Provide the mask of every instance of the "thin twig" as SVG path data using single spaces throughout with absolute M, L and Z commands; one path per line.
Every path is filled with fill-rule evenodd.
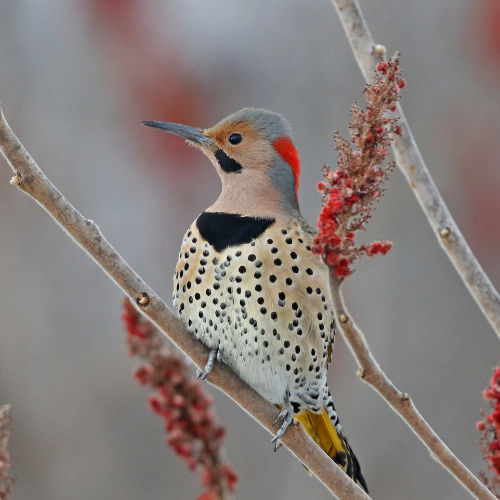
M 204 368 L 208 354 L 206 347 L 187 330 L 181 321 L 160 298 L 130 267 L 109 243 L 92 220 L 87 220 L 69 203 L 44 174 L 21 144 L 10 128 L 0 110 L 0 148 L 15 174 L 10 182 L 29 195 L 42 206 L 82 249 L 86 251 L 143 313 L 159 327 L 200 369 Z M 313 441 L 300 425 L 292 425 L 281 439 L 286 447 L 339 499 L 367 500 L 371 498 L 341 470 Z M 209 376 L 209 381 L 225 393 L 269 432 L 273 434 L 273 423 L 278 414 L 277 409 L 240 379 L 227 366 L 217 363 Z
M 392 145 L 397 165 L 405 176 L 440 243 L 467 288 L 490 323 L 499 338 L 500 336 L 500 296 L 474 255 L 451 215 L 432 178 L 412 134 L 400 105 L 398 104 L 399 123 L 403 132 L 401 137 L 395 137 Z M 365 81 L 370 84 L 374 78 L 376 65 L 384 54 L 385 50 L 381 45 L 376 45 L 370 33 L 358 4 L 357 0 L 331 0 L 337 12 Z
M 363 333 L 354 322 L 345 306 L 341 290 L 341 279 L 335 276 L 333 268 L 330 268 L 330 291 L 337 322 L 349 347 L 359 366 L 359 374 L 363 381 L 372 386 L 391 407 L 408 425 L 417 436 L 427 447 L 431 455 L 435 459 L 447 470 L 468 490 L 476 497 L 480 499 L 492 499 L 496 498 L 488 489 L 452 452 L 422 416 L 411 400 L 408 394 L 399 391 L 379 366 L 371 351 Z

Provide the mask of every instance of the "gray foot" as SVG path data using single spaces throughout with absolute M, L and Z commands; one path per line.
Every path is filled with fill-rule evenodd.
M 282 410 L 275 421 L 273 425 L 275 425 L 282 422 L 282 424 L 278 431 L 273 437 L 271 441 L 272 443 L 276 443 L 279 438 L 284 434 L 288 427 L 293 421 L 293 416 L 294 412 L 289 400 L 289 395 L 288 391 L 285 395 L 285 399 Z M 280 447 L 275 446 L 275 451 Z
M 210 351 L 208 359 L 203 372 L 199 371 L 197 375 L 197 378 L 204 381 L 212 370 L 216 360 L 220 360 L 220 357 L 218 352 L 218 348 L 210 350 Z

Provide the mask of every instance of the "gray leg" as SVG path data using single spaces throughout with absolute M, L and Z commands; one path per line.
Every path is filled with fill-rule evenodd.
M 220 357 L 218 353 L 218 348 L 210 350 L 210 351 L 208 359 L 203 372 L 199 371 L 197 374 L 197 378 L 202 379 L 200 380 L 205 380 L 211 371 L 215 363 L 216 359 L 219 361 Z
M 273 425 L 275 425 L 282 421 L 282 425 L 276 434 L 272 439 L 271 442 L 276 443 L 279 438 L 284 434 L 288 427 L 293 421 L 293 409 L 290 403 L 290 396 L 289 391 L 286 391 L 282 410 L 275 421 Z M 275 451 L 277 448 L 275 445 Z

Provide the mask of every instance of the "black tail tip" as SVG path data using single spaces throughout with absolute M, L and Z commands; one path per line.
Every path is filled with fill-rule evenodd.
M 361 471 L 360 465 L 355 456 L 354 455 L 353 472 L 353 477 L 358 484 L 364 489 L 366 493 L 370 493 L 369 492 L 366 481 Z
M 360 485 L 366 493 L 369 493 L 369 491 L 365 480 L 362 474 L 360 473 L 359 473 L 356 479 Z

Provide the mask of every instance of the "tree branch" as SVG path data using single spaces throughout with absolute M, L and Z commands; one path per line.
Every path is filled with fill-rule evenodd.
M 394 138 L 392 145 L 397 165 L 405 176 L 436 235 L 442 247 L 469 291 L 488 320 L 499 338 L 500 336 L 500 296 L 472 252 L 466 241 L 452 217 L 433 180 L 417 146 L 402 109 L 398 103 L 399 123 L 402 129 L 402 136 Z M 337 12 L 351 46 L 355 58 L 367 83 L 371 83 L 374 78 L 376 65 L 385 51 L 382 46 L 376 45 L 370 33 L 358 4 L 357 0 L 331 0 Z
M 468 468 L 456 457 L 422 416 L 411 400 L 407 393 L 401 393 L 382 370 L 373 355 L 363 333 L 351 318 L 343 300 L 341 289 L 342 280 L 335 276 L 334 269 L 330 267 L 330 291 L 337 322 L 349 347 L 359 366 L 359 374 L 363 381 L 372 386 L 391 407 L 407 424 L 428 449 L 432 457 L 436 460 L 456 478 L 471 494 L 480 499 L 492 499 L 496 498 L 480 480 L 476 478 Z
M 204 368 L 208 354 L 207 348 L 187 330 L 181 321 L 125 261 L 108 242 L 93 221 L 86 219 L 70 204 L 45 175 L 21 144 L 9 126 L 0 109 L 0 149 L 14 172 L 11 182 L 38 202 L 88 255 L 97 263 L 145 315 L 159 327 L 200 369 Z M 314 442 L 300 425 L 292 425 L 281 439 L 282 443 L 339 499 L 369 500 L 369 496 L 342 471 Z M 209 381 L 232 399 L 253 418 L 272 434 L 273 423 L 278 414 L 277 409 L 246 384 L 224 365 L 217 363 L 209 376 Z

